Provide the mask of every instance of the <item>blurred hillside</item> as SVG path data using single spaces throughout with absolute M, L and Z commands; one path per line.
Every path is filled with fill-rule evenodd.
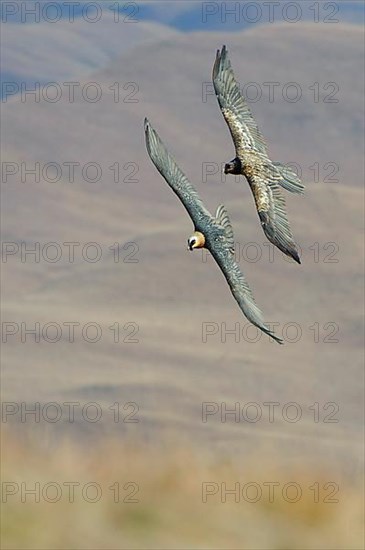
M 5 98 L 11 97 L 16 92 L 20 92 L 22 83 L 29 89 L 34 88 L 34 83 L 63 82 L 77 79 L 81 75 L 85 76 L 92 73 L 97 69 L 108 65 L 112 59 L 120 56 L 120 52 L 126 54 L 138 44 L 152 44 L 163 37 L 170 38 L 179 35 L 177 31 L 156 22 L 118 25 L 112 12 L 103 13 L 103 18 L 95 24 L 91 24 L 86 18 L 75 18 L 72 23 L 66 19 L 53 24 L 44 19 L 36 24 L 3 24 L 1 36 L 2 58 L 2 77 L 3 87 L 0 94 Z M 5 87 L 5 82 L 10 82 L 19 88 Z M 29 51 L 34 55 L 29 60 Z M 51 17 L 51 9 L 48 16 Z M 29 15 L 29 21 L 33 20 Z
M 114 59 L 126 54 L 138 44 L 151 45 L 157 41 L 176 38 L 181 33 L 196 31 L 238 33 L 261 25 L 270 26 L 286 22 L 295 29 L 304 22 L 324 25 L 333 32 L 342 24 L 350 23 L 360 30 L 364 22 L 363 2 L 350 0 L 339 0 L 335 3 L 323 2 L 311 3 L 306 0 L 299 0 L 295 3 L 285 2 L 270 3 L 208 2 L 195 2 L 180 0 L 171 3 L 157 0 L 108 4 L 104 2 L 39 2 L 28 0 L 19 3 L 4 2 L 0 4 L 2 28 L 0 39 L 2 58 L 1 69 L 3 86 L 1 92 L 2 99 L 20 91 L 22 84 L 30 89 L 35 82 L 42 84 L 53 81 L 69 81 L 105 67 Z
M 5 418 L 14 440 L 9 447 L 9 479 L 23 480 L 21 438 L 52 451 L 43 458 L 32 446 L 34 466 L 26 478 L 33 481 L 47 466 L 69 478 L 81 456 L 74 446 L 79 441 L 82 455 L 106 437 L 105 449 L 98 448 L 89 475 L 99 476 L 99 461 L 116 476 L 121 443 L 143 448 L 143 461 L 155 452 L 165 475 L 178 480 L 172 490 L 159 470 L 150 483 L 167 487 L 164 508 L 166 515 L 171 494 L 184 493 L 183 504 L 172 504 L 171 528 L 149 516 L 156 503 L 130 520 L 148 534 L 148 523 L 158 534 L 148 539 L 160 547 L 171 548 L 174 541 L 192 547 L 208 547 L 207 530 L 219 521 L 217 540 L 238 548 L 247 527 L 250 547 L 358 548 L 358 530 L 349 537 L 349 515 L 357 514 L 359 496 L 350 494 L 317 531 L 317 512 L 309 508 L 297 533 L 306 532 L 296 546 L 288 512 L 279 511 L 279 529 L 290 534 L 283 539 L 272 523 L 256 540 L 251 525 L 260 525 L 265 506 L 250 512 L 240 527 L 241 512 L 222 511 L 222 505 L 210 516 L 193 505 L 190 510 L 188 471 L 195 470 L 195 459 L 187 459 L 177 474 L 169 460 L 172 444 L 202 458 L 205 477 L 211 478 L 210 461 L 229 461 L 232 480 L 245 474 L 246 464 L 275 456 L 279 467 L 314 481 L 328 472 L 332 481 L 347 487 L 360 486 L 362 468 L 363 376 L 363 223 L 363 106 L 362 31 L 356 26 L 340 24 L 332 26 L 304 23 L 295 27 L 285 24 L 257 27 L 241 33 L 175 33 L 160 40 L 152 32 L 154 44 L 140 42 L 96 72 L 80 72 L 73 103 L 62 83 L 60 100 L 14 97 L 2 105 L 3 170 L 2 189 L 2 231 L 9 255 L 2 254 L 2 303 L 6 334 L 3 323 L 3 401 L 7 403 Z M 274 159 L 297 164 L 307 187 L 305 197 L 286 196 L 293 234 L 302 249 L 302 266 L 295 265 L 267 247 L 246 181 L 222 180 L 220 164 L 233 158 L 232 141 L 209 85 L 215 52 L 225 42 L 240 86 L 254 83 L 262 96 L 250 104 Z M 220 202 L 226 204 L 234 226 L 240 265 L 267 320 L 278 323 L 274 331 L 286 341 L 282 347 L 249 329 L 213 259 L 185 250 L 192 227 L 183 207 L 154 168 L 144 148 L 143 118 L 147 116 L 213 213 Z M 120 534 L 108 511 L 100 511 L 94 525 L 106 547 L 117 547 Z M 189 524 L 181 524 L 181 538 L 176 517 L 196 517 L 202 513 L 208 522 L 191 534 Z M 90 544 L 84 528 L 91 525 L 89 511 L 79 510 L 80 547 Z M 38 525 L 32 514 L 19 518 L 23 508 L 11 509 L 15 525 L 27 521 L 30 531 Z M 79 412 L 90 401 L 103 415 L 96 423 Z M 89 101 L 81 94 L 91 81 L 101 93 L 98 102 Z M 115 406 L 125 416 L 134 411 L 139 422 L 113 422 Z M 23 411 L 52 402 L 56 405 L 38 418 Z M 253 403 L 248 415 L 221 417 L 222 409 L 233 409 L 238 402 L 240 413 Z M 8 548 L 24 546 L 15 529 L 8 534 Z M 149 544 L 132 533 L 123 547 Z M 66 522 L 57 536 L 59 545 L 68 546 Z M 78 403 L 74 422 L 69 421 L 67 403 Z M 290 82 L 302 93 L 297 102 L 290 101 Z M 232 514 L 232 527 L 226 531 L 220 514 Z M 215 411 L 203 422 L 204 403 L 212 403 Z M 274 420 L 268 415 L 268 403 L 278 403 Z M 39 163 L 40 181 L 25 170 L 32 170 Z M 278 83 L 271 102 L 267 83 Z M 42 547 L 50 547 L 51 536 L 45 533 Z M 38 246 L 39 257 L 23 254 Z M 74 243 L 75 258 L 69 260 L 70 243 Z M 252 422 L 249 417 L 257 410 L 263 414 Z M 73 322 L 76 331 L 72 342 L 69 329 Z M 35 328 L 40 340 L 25 331 Z M 110 438 L 116 439 L 117 451 L 110 447 Z M 75 162 L 73 182 L 68 168 Z

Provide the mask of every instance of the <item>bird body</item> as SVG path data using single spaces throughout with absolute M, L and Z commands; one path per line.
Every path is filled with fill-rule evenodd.
M 209 250 L 224 275 L 233 295 L 242 311 L 249 321 L 278 342 L 283 343 L 264 323 L 261 312 L 255 302 L 251 291 L 234 258 L 234 236 L 232 226 L 226 208 L 221 204 L 217 209 L 215 217 L 207 210 L 195 189 L 165 147 L 157 133 L 151 126 L 149 121 L 145 118 L 145 133 L 147 150 L 153 163 L 171 188 L 180 199 L 192 220 L 194 225 L 194 232 L 188 240 L 188 248 L 192 250 L 204 247 Z
M 251 112 L 242 95 L 232 69 L 225 45 L 220 53 L 218 49 L 213 69 L 213 83 L 216 95 L 224 118 L 228 126 L 235 146 L 236 156 L 233 160 L 225 165 L 224 174 L 240 174 L 246 177 L 252 192 L 262 227 L 268 239 L 284 253 L 300 263 L 299 256 L 292 235 L 286 212 L 285 200 L 280 190 L 281 187 L 294 193 L 302 193 L 304 188 L 296 174 L 290 169 L 277 162 L 272 162 L 268 155 L 266 143 L 260 132 Z

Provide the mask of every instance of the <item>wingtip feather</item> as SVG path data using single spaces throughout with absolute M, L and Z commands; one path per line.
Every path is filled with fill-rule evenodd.
M 226 60 L 227 52 L 226 45 L 223 45 L 221 50 L 217 49 L 215 62 L 213 68 L 213 81 L 216 76 L 217 76 Z
M 261 329 L 265 333 L 278 343 L 278 344 L 283 345 L 284 343 L 283 339 L 282 339 L 275 335 L 275 333 L 273 332 L 265 326 L 264 327 L 260 327 Z
M 284 345 L 284 341 L 278 337 L 277 337 L 272 334 L 270 336 L 280 345 Z
M 301 265 L 301 260 L 298 254 L 296 252 L 296 256 L 294 258 L 296 262 L 300 265 Z
M 144 120 L 144 129 L 146 133 L 148 132 L 151 127 L 149 121 L 147 117 L 145 117 Z

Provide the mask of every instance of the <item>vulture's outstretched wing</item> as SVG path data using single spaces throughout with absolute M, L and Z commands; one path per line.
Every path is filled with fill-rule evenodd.
M 285 199 L 278 185 L 266 172 L 265 167 L 261 167 L 247 177 L 255 201 L 256 207 L 261 223 L 264 232 L 269 241 L 279 248 L 285 254 L 293 258 L 297 263 L 301 263 L 291 231 L 286 211 Z
M 217 51 L 216 59 L 213 68 L 213 83 L 216 95 L 223 115 L 231 133 L 236 151 L 236 155 L 243 163 L 245 159 L 245 154 L 249 153 L 251 162 L 256 158 L 258 163 L 263 162 L 270 163 L 271 171 L 271 176 L 275 182 L 288 191 L 295 193 L 303 193 L 304 187 L 296 173 L 290 168 L 278 162 L 271 162 L 268 157 L 267 146 L 254 118 L 241 92 L 238 84 L 235 78 L 228 55 L 226 47 L 224 45 L 221 51 Z
M 175 192 L 185 207 L 194 223 L 203 217 L 207 216 L 211 217 L 209 211 L 204 207 L 203 203 L 195 189 L 181 170 L 172 156 L 167 150 L 156 131 L 151 126 L 146 117 L 144 122 L 146 145 L 150 158 L 173 191 Z
M 267 149 L 266 144 L 246 102 L 242 95 L 238 84 L 235 78 L 227 52 L 226 47 L 223 45 L 221 53 L 218 49 L 213 69 L 213 73 L 212 78 L 215 91 L 222 113 L 226 121 L 233 139 L 236 151 L 236 156 L 241 159 L 246 151 L 257 152 L 267 157 Z
M 281 344 L 284 342 L 272 332 L 265 324 L 262 313 L 256 304 L 251 290 L 239 267 L 234 258 L 234 256 L 226 247 L 224 250 L 218 245 L 213 247 L 209 247 L 210 251 L 220 268 L 227 281 L 233 295 L 245 317 L 254 325 L 262 331 L 274 339 L 277 343 Z
M 234 258 L 234 235 L 233 230 L 227 210 L 224 205 L 220 205 L 217 209 L 216 214 L 216 220 L 224 229 L 225 237 L 223 241 L 214 242 L 214 246 L 208 246 L 208 248 L 215 259 L 227 281 L 233 295 L 243 313 L 249 321 L 280 344 L 284 342 L 279 338 L 265 325 L 261 311 L 256 304 L 251 290 L 247 282 Z

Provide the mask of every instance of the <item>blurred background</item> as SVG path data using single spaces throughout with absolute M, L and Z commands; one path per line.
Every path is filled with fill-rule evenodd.
M 4 548 L 188 548 L 328 549 L 363 548 L 363 80 L 363 4 L 359 2 L 5 2 L 1 2 L 2 220 L 2 543 Z M 293 167 L 301 176 L 307 190 L 303 197 L 285 194 L 291 227 L 302 254 L 302 266 L 295 265 L 264 239 L 247 182 L 222 175 L 222 164 L 234 158 L 233 144 L 212 89 L 211 72 L 217 49 L 226 44 L 236 77 L 269 147 L 271 158 Z M 235 230 L 236 258 L 265 317 L 286 345 L 279 346 L 249 325 L 238 308 L 220 271 L 207 253 L 188 253 L 186 243 L 193 227 L 183 207 L 151 163 L 144 147 L 143 117 L 147 116 L 212 213 L 221 202 L 227 206 Z

